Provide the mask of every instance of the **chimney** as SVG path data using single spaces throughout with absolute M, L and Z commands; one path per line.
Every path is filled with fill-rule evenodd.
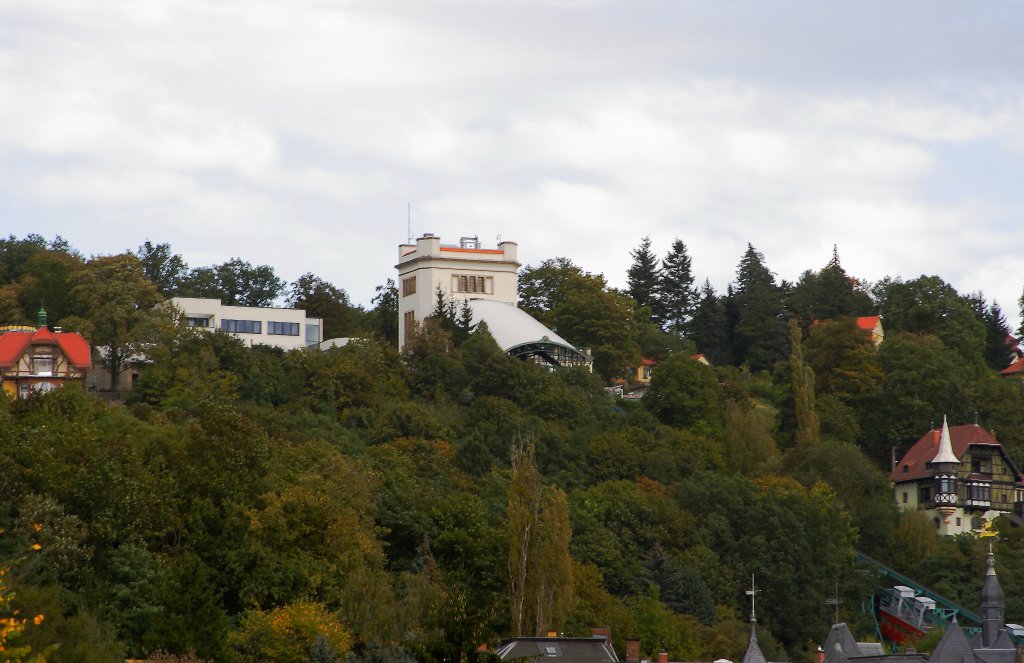
M 602 636 L 608 646 L 612 646 L 610 627 L 609 625 L 604 627 L 596 627 L 592 628 L 592 637 L 596 638 Z
M 668 653 L 664 651 L 660 651 L 658 655 L 658 660 L 657 658 L 658 663 L 668 663 Z
M 626 639 L 626 646 L 625 659 L 626 663 L 640 663 L 640 643 L 639 638 L 631 637 Z
M 813 659 L 814 663 L 823 663 L 825 659 L 825 653 L 822 647 L 819 645 L 815 650 Z

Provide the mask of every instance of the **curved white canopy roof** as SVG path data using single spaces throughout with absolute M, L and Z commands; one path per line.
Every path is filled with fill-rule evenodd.
M 518 346 L 530 343 L 550 343 L 576 351 L 575 347 L 528 314 L 511 304 L 491 300 L 471 299 L 467 301 L 473 312 L 472 324 L 477 325 L 480 321 L 486 322 L 489 331 L 499 346 L 506 352 Z

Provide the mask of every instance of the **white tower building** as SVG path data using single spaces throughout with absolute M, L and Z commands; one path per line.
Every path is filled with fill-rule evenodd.
M 517 243 L 510 241 L 499 242 L 497 249 L 484 249 L 476 237 L 461 237 L 458 245 L 442 245 L 439 237 L 428 233 L 417 239 L 415 244 L 403 244 L 399 246 L 398 272 L 399 306 L 399 349 L 405 346 L 416 323 L 430 315 L 436 304 L 438 288 L 457 301 L 467 299 L 495 301 L 513 305 L 517 302 L 518 283 L 517 272 L 520 265 L 517 260 Z

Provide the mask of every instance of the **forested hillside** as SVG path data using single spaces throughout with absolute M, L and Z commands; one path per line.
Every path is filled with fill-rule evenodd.
M 857 608 L 876 581 L 853 566 L 855 546 L 969 606 L 976 606 L 988 543 L 968 536 L 939 540 L 927 518 L 897 512 L 887 478 L 891 454 L 903 451 L 942 418 L 991 428 L 1016 461 L 1024 463 L 1024 402 L 1019 381 L 998 376 L 1009 358 L 1003 314 L 980 293 L 962 295 L 936 276 L 866 284 L 845 273 L 837 256 L 791 283 L 779 282 L 753 246 L 740 258 L 736 280 L 721 294 L 696 278 L 682 240 L 659 260 L 645 239 L 634 252 L 625 292 L 560 257 L 521 270 L 520 306 L 595 356 L 595 372 L 546 370 L 504 355 L 485 328 L 473 329 L 454 303 L 441 301 L 402 356 L 396 350 L 397 294 L 392 283 L 381 285 L 371 311 L 352 305 L 343 289 L 309 273 L 288 285 L 269 267 L 238 260 L 192 269 L 166 245 L 148 243 L 129 253 L 86 258 L 61 239 L 0 239 L 0 323 L 29 324 L 44 305 L 53 324 L 80 331 L 117 364 L 148 354 L 137 388 L 122 405 L 70 387 L 18 402 L 0 397 L 0 604 L 0 612 L 28 622 L 0 635 L 0 645 L 49 652 L 49 661 L 116 661 L 160 652 L 217 661 L 487 661 L 478 647 L 514 634 L 557 632 L 589 636 L 591 627 L 609 625 L 621 657 L 626 635 L 639 637 L 645 657 L 666 649 L 673 660 L 739 659 L 749 639 L 749 582 L 757 577 L 759 640 L 769 660 L 802 660 L 827 634 L 837 581 L 842 615 L 864 638 L 872 635 Z M 177 293 L 257 306 L 284 300 L 325 319 L 325 337 L 361 337 L 341 349 L 284 352 L 188 327 L 156 303 Z M 1024 537 L 1001 521 L 995 548 L 1010 623 L 1024 619 Z M 641 401 L 613 401 L 603 387 L 643 357 L 657 359 L 649 392 Z M 877 350 L 852 316 L 882 314 L 886 339 Z M 712 359 L 712 368 L 691 359 L 697 351 Z

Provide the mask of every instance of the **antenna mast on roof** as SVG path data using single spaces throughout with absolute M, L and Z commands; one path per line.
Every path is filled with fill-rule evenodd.
M 838 579 L 836 576 L 835 581 L 835 593 L 833 598 L 826 599 L 825 603 L 834 607 L 834 617 L 833 624 L 839 624 L 839 606 L 841 602 L 838 593 Z
M 411 222 L 411 201 L 407 201 L 407 243 L 410 244 L 412 243 Z

